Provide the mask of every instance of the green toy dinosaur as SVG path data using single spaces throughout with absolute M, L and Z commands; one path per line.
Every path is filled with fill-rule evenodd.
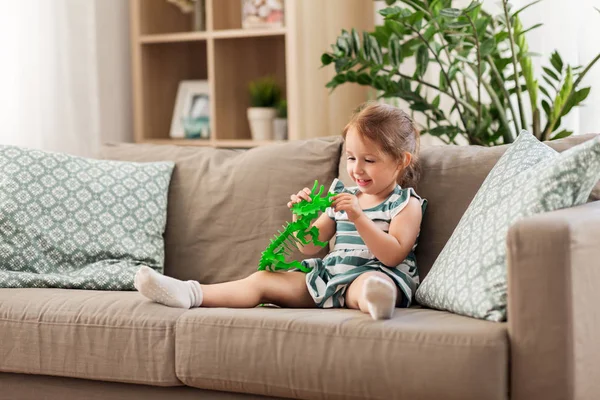
M 322 197 L 321 196 L 325 186 L 321 185 L 317 193 L 318 181 L 315 180 L 310 196 L 311 202 L 304 200 L 293 205 L 291 211 L 299 217 L 296 221 L 286 223 L 283 227 L 283 231 L 278 231 L 278 235 L 273 238 L 267 248 L 262 253 L 258 269 L 272 271 L 296 268 L 304 272 L 308 272 L 312 269 L 304 266 L 301 262 L 295 260 L 288 262 L 285 261 L 285 257 L 290 255 L 298 242 L 304 245 L 311 243 L 315 245 L 323 247 L 327 245 L 327 242 L 322 242 L 318 240 L 319 231 L 317 227 L 310 227 L 312 220 L 318 217 L 319 212 L 324 211 L 331 206 L 333 193 L 329 193 Z M 305 239 L 310 235 L 310 240 Z

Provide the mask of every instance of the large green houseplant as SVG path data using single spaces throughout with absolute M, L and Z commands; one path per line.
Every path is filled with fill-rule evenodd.
M 452 8 L 452 0 L 386 0 L 388 7 L 380 10 L 385 21 L 372 32 L 343 31 L 332 46 L 332 51 L 322 54 L 321 61 L 323 65 L 334 64 L 336 73 L 327 86 L 332 89 L 349 81 L 373 87 L 382 98 L 400 98 L 408 102 L 410 109 L 424 117 L 422 132 L 434 135 L 448 143 L 454 143 L 457 136 L 464 136 L 471 144 L 492 145 L 512 142 L 521 129 L 528 129 L 541 140 L 555 139 L 568 136 L 573 133 L 561 128 L 561 119 L 588 96 L 590 87 L 580 88 L 580 83 L 588 71 L 600 59 L 600 53 L 584 67 L 565 64 L 557 51 L 552 54 L 540 80 L 534 75 L 532 60 L 525 34 L 541 24 L 524 29 L 518 14 L 542 0 L 538 0 L 514 11 L 507 0 L 502 0 L 502 11 L 498 16 L 485 12 L 480 1 L 474 1 L 464 9 Z M 409 73 L 401 66 L 408 58 L 414 58 L 416 66 L 414 73 Z M 438 65 L 439 73 L 433 81 L 426 73 L 433 63 Z M 451 100 L 451 110 L 445 110 L 439 106 L 443 95 Z

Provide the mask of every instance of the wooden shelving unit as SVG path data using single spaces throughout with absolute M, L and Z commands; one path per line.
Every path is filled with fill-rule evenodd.
M 252 141 L 246 114 L 249 103 L 247 88 L 250 81 L 266 75 L 273 75 L 282 88 L 288 103 L 288 132 L 289 140 L 332 135 L 339 133 L 354 108 L 367 99 L 367 89 L 357 86 L 343 86 L 330 95 L 325 86 L 333 74 L 333 69 L 320 69 L 320 54 L 328 49 L 342 29 L 372 30 L 373 24 L 373 2 L 366 0 L 285 0 L 285 23 L 283 28 L 263 29 L 242 29 L 241 16 L 241 0 L 206 0 L 206 31 L 192 31 L 192 15 L 182 13 L 178 8 L 164 0 L 130 0 L 131 10 L 132 70 L 133 79 L 134 141 L 148 143 L 244 148 L 267 144 L 271 141 Z M 168 138 L 179 81 L 195 79 L 208 80 L 211 94 L 211 136 L 209 140 Z

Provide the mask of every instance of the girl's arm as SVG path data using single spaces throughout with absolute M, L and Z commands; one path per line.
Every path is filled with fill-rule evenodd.
M 311 227 L 315 226 L 319 229 L 319 233 L 318 240 L 324 242 L 328 242 L 332 238 L 335 233 L 336 228 L 335 221 L 330 218 L 325 212 L 311 225 Z M 302 253 L 306 255 L 314 255 L 324 248 L 323 247 L 312 245 L 314 244 L 303 245 L 298 242 L 297 246 Z M 294 213 L 293 218 L 294 222 L 297 220 L 297 216 Z
M 366 245 L 376 258 L 385 265 L 390 267 L 394 267 L 401 263 L 408 255 L 413 247 L 419 233 L 422 216 L 421 206 L 419 201 L 415 198 L 411 197 L 408 203 L 400 213 L 391 220 L 388 234 L 383 231 L 362 212 L 354 222 L 357 230 Z

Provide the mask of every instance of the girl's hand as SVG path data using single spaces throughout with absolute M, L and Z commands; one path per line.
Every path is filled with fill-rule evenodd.
M 341 193 L 334 196 L 333 197 L 332 207 L 336 212 L 341 211 L 345 211 L 348 216 L 349 221 L 352 222 L 356 221 L 363 213 L 356 196 L 348 193 Z
M 312 201 L 309 196 L 311 194 L 311 190 L 308 188 L 304 188 L 296 194 L 292 194 L 290 197 L 291 201 L 287 203 L 288 208 L 290 208 L 295 204 L 300 202 L 303 200 Z

